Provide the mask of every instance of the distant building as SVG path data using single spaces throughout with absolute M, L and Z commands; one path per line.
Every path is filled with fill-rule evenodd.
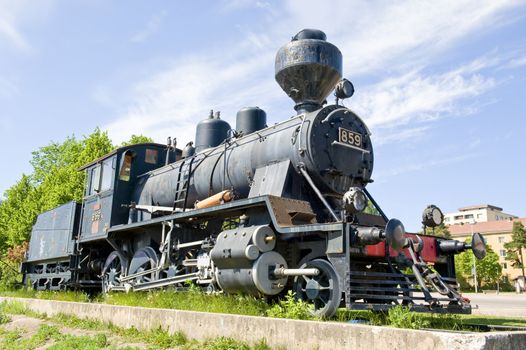
M 445 225 L 469 224 L 475 222 L 479 223 L 484 222 L 510 220 L 518 218 L 517 216 L 505 213 L 504 213 L 502 208 L 487 204 L 483 204 L 481 205 L 476 205 L 459 208 L 459 212 L 448 213 L 444 215 L 444 221 Z
M 526 218 L 516 219 L 511 219 L 505 218 L 503 221 L 502 219 L 491 221 L 481 222 L 477 222 L 473 224 L 460 224 L 448 226 L 448 229 L 453 239 L 464 240 L 471 237 L 472 232 L 478 232 L 482 234 L 486 241 L 496 253 L 499 257 L 499 261 L 502 267 L 503 267 L 502 274 L 507 276 L 510 282 L 523 274 L 520 268 L 514 268 L 511 266 L 511 262 L 505 260 L 506 252 L 504 244 L 512 240 L 512 230 L 514 221 L 521 221 L 526 228 Z M 500 218 L 504 215 L 512 216 L 511 215 L 502 213 L 498 210 Z M 523 256 L 526 261 L 526 249 L 523 249 Z

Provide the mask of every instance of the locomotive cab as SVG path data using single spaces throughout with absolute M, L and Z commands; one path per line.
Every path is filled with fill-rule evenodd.
M 83 210 L 83 219 L 80 236 L 81 241 L 90 241 L 105 238 L 110 227 L 121 224 L 125 224 L 128 220 L 129 209 L 126 205 L 130 203 L 130 193 L 132 192 L 138 178 L 143 174 L 173 162 L 180 158 L 182 151 L 178 149 L 167 153 L 167 145 L 145 143 L 118 148 L 110 153 L 80 168 L 86 172 L 85 191 Z

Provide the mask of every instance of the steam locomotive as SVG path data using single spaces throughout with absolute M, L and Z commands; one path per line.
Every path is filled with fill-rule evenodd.
M 384 310 L 401 303 L 417 311 L 471 313 L 471 305 L 458 293 L 453 255 L 471 248 L 478 258 L 484 258 L 485 246 L 482 237 L 476 233 L 470 244 L 428 235 L 408 234 L 400 221 L 386 216 L 366 188 L 371 179 L 374 161 L 370 130 L 361 118 L 339 101 L 352 96 L 354 89 L 351 83 L 342 77 L 342 54 L 320 30 L 304 29 L 276 52 L 275 79 L 295 104 L 296 115 L 267 127 L 266 113 L 256 106 L 238 111 L 235 130 L 216 112 L 197 124 L 195 141 L 180 150 L 170 139 L 167 145 L 150 143 L 122 147 L 80 168 L 85 172 L 85 196 L 82 203 L 71 202 L 39 215 L 33 228 L 26 260 L 21 267 L 26 281 L 36 290 L 62 290 L 68 288 L 131 292 L 170 287 L 183 290 L 189 280 L 211 292 L 240 293 L 271 297 L 293 290 L 297 298 L 310 302 L 319 316 L 332 316 L 338 308 Z M 422 217 L 423 228 L 440 226 L 443 216 L 437 206 L 428 206 Z M 327 104 L 326 99 L 333 90 L 336 98 L 335 104 Z M 378 215 L 367 213 L 368 202 Z

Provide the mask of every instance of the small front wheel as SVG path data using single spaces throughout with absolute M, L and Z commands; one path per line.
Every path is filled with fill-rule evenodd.
M 314 304 L 315 315 L 325 318 L 332 317 L 336 312 L 340 305 L 341 299 L 341 292 L 339 284 L 338 276 L 333 266 L 328 261 L 320 259 L 316 259 L 302 265 L 301 268 L 315 268 L 319 270 L 319 274 L 315 276 L 299 276 L 294 279 L 294 289 L 296 297 L 301 300 Z

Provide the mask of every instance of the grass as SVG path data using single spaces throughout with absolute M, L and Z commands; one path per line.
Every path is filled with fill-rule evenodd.
M 108 341 L 106 333 L 121 338 L 127 342 L 147 344 L 152 349 L 165 349 L 178 347 L 184 350 L 195 350 L 199 349 L 210 350 L 229 350 L 233 349 L 260 350 L 268 350 L 269 348 L 263 339 L 252 346 L 246 343 L 223 337 L 208 340 L 204 342 L 189 341 L 183 332 L 176 332 L 172 334 L 161 328 L 145 331 L 140 331 L 135 328 L 122 328 L 112 324 L 89 319 L 82 319 L 72 315 L 60 314 L 49 317 L 44 314 L 39 314 L 26 308 L 22 303 L 14 301 L 4 302 L 0 303 L 0 313 L 24 315 L 41 319 L 56 324 L 51 326 L 43 324 L 34 336 L 23 338 L 19 331 L 8 332 L 0 330 L 0 336 L 3 340 L 0 344 L 0 349 L 10 349 L 19 350 L 34 349 L 53 339 L 54 343 L 49 349 L 57 350 L 68 349 L 83 349 L 88 350 L 106 348 L 112 348 L 112 344 Z M 94 336 L 75 336 L 62 334 L 56 325 L 60 325 L 70 328 L 102 332 Z
M 158 291 L 131 293 L 114 293 L 103 296 L 99 296 L 96 301 L 108 304 L 117 305 L 135 306 L 184 310 L 220 313 L 248 315 L 253 316 L 264 316 L 269 306 L 264 300 L 255 298 L 250 296 L 217 294 L 218 295 L 208 294 L 204 293 L 191 287 L 188 292 L 164 291 Z
M 34 335 L 28 336 L 24 334 L 20 330 L 8 331 L 0 331 L 0 337 L 2 340 L 0 343 L 0 349 L 19 350 L 30 350 L 38 348 L 51 342 L 51 345 L 46 349 L 57 350 L 75 349 L 84 350 L 93 350 L 107 348 L 109 344 L 105 334 L 99 334 L 92 336 L 74 336 L 61 333 L 58 327 L 46 324 L 42 324 Z
M 526 327 L 526 319 L 521 319 L 504 317 L 494 316 L 469 315 L 468 315 L 463 315 L 462 318 L 465 324 L 466 323 L 482 325 L 489 325 L 487 324 L 502 326 L 509 326 Z
M 371 325 L 382 326 L 388 326 L 397 328 L 418 329 L 429 328 L 438 329 L 461 330 L 464 328 L 463 318 L 459 315 L 449 314 L 436 314 L 411 312 L 407 307 L 397 306 L 392 308 L 387 312 L 360 311 L 339 309 L 335 319 L 342 322 L 347 322 L 357 320 Z
M 3 312 L 0 312 L 0 325 L 7 323 L 11 321 L 11 319 L 8 315 Z
M 0 291 L 0 295 L 5 296 L 71 301 L 94 302 L 116 305 L 135 306 L 221 313 L 255 316 L 313 320 L 318 319 L 312 313 L 312 309 L 308 304 L 295 300 L 293 295 L 290 291 L 284 298 L 269 303 L 263 299 L 239 295 L 214 294 L 210 295 L 202 292 L 196 287 L 191 286 L 187 292 L 177 292 L 173 290 L 127 293 L 113 293 L 106 295 L 98 295 L 91 298 L 85 293 L 70 291 L 66 292 L 34 291 L 30 290 Z M 374 325 L 416 329 L 427 328 L 461 330 L 474 330 L 468 324 L 482 325 L 521 326 L 526 327 L 526 319 L 502 317 L 490 317 L 475 315 L 449 315 L 418 313 L 411 312 L 402 307 L 395 307 L 386 312 L 359 311 L 340 309 L 331 321 L 347 322 L 351 320 L 357 320 Z
M 83 302 L 89 302 L 92 300 L 87 293 L 76 291 L 36 291 L 30 288 L 26 289 L 0 289 L 0 296 L 8 297 L 31 298 L 41 299 L 62 301 Z

